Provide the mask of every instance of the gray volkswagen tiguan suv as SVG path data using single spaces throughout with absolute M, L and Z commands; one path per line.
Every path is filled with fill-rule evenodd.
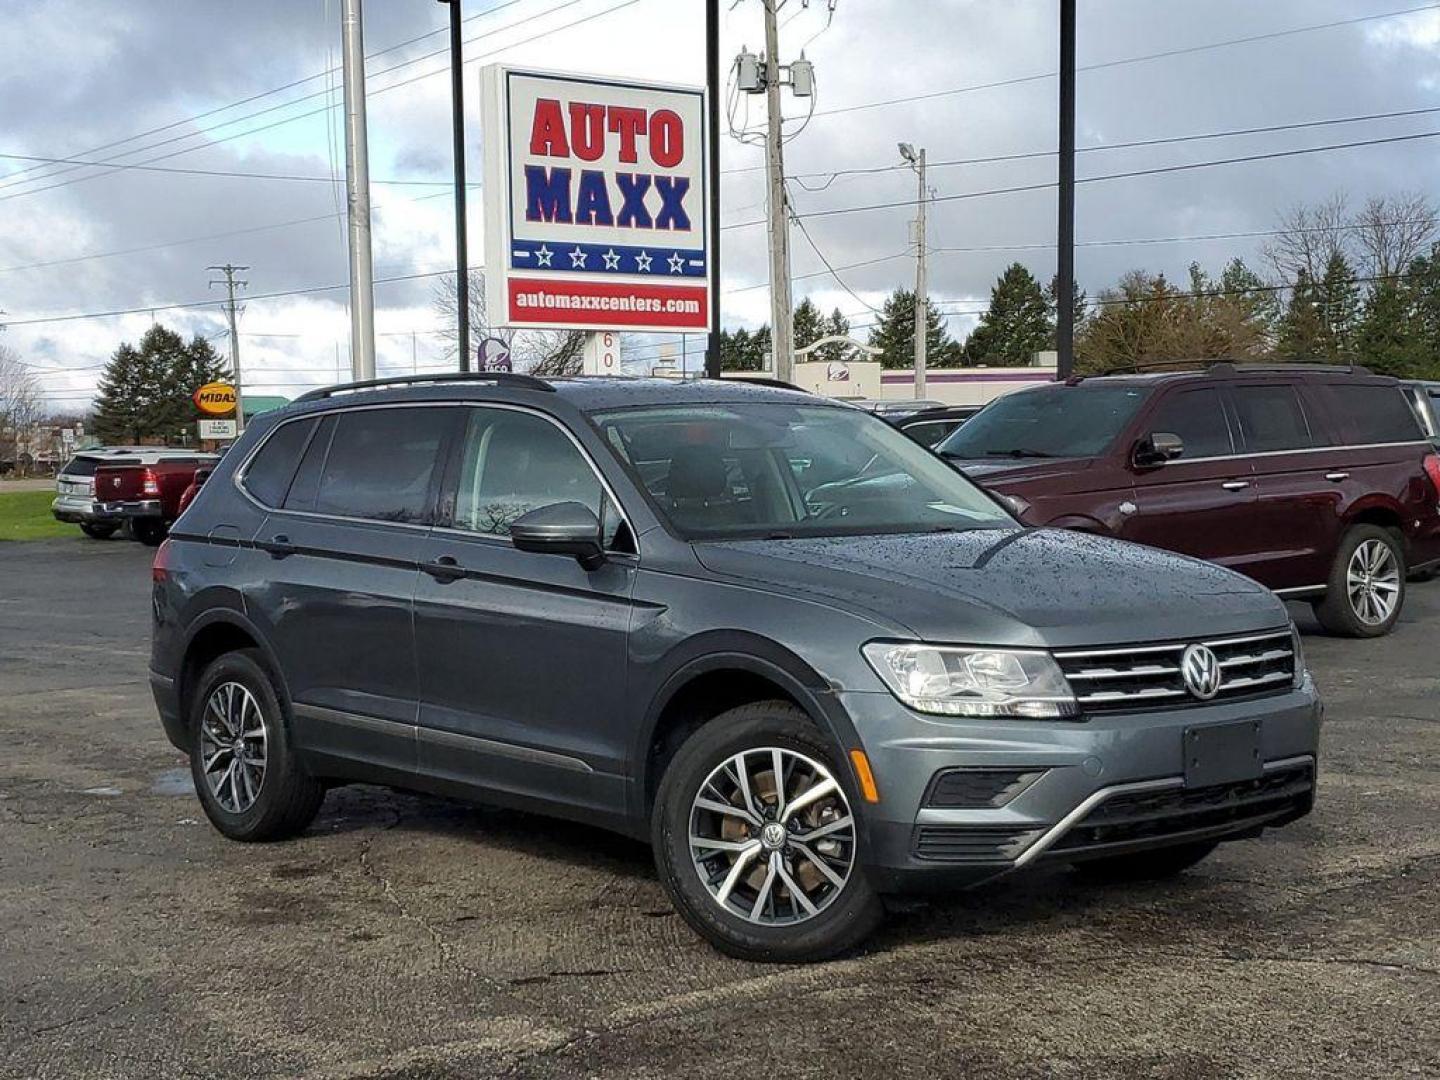
M 652 842 L 661 882 L 688 923 L 726 953 L 755 959 L 814 960 L 853 946 L 878 924 L 887 893 L 964 886 L 1043 861 L 1073 864 L 1112 878 L 1176 874 L 1227 841 L 1295 820 L 1311 809 L 1321 708 L 1283 604 L 1254 582 L 1209 564 L 1103 538 L 1024 526 L 940 459 L 871 414 L 795 391 L 714 381 L 537 378 L 488 374 L 353 385 L 314 393 L 253 423 L 175 526 L 154 564 L 152 685 L 168 738 L 189 754 L 199 798 L 216 829 L 235 840 L 266 840 L 304 830 L 334 782 L 370 782 L 507 805 L 605 826 Z

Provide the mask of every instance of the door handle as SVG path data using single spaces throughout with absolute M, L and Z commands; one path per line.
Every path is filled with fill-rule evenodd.
M 1241 480 L 1233 480 L 1222 483 L 1222 489 L 1229 491 L 1238 491 L 1246 489 L 1250 486 L 1250 482 Z
M 1343 481 L 1349 478 L 1350 474 L 1344 471 L 1333 471 L 1325 473 L 1325 479 L 1334 482 L 1338 482 Z
M 426 564 L 422 567 L 426 573 L 440 583 L 448 583 L 458 580 L 464 576 L 465 572 L 453 556 L 443 555 L 431 562 Z
M 274 536 L 269 542 L 262 544 L 263 549 L 274 558 L 282 559 L 295 553 L 297 549 L 291 544 L 287 535 L 282 534 Z

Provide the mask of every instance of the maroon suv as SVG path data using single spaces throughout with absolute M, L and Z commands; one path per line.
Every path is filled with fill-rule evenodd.
M 1364 638 L 1389 632 L 1403 605 L 1407 577 L 1440 566 L 1440 462 L 1395 380 L 1356 369 L 1291 365 L 1264 367 L 1217 364 L 1205 371 L 1081 378 L 1015 392 L 993 402 L 936 449 L 1007 502 L 1027 524 L 1070 528 L 1117 537 L 1207 559 L 1248 575 L 1286 597 L 1311 599 L 1321 623 L 1331 632 Z

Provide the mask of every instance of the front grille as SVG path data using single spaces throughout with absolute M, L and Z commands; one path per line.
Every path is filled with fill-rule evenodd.
M 914 849 L 916 858 L 956 863 L 1012 862 L 1024 849 L 1044 831 L 1043 827 L 1033 827 L 1001 825 L 947 826 L 919 826 L 916 831 Z
M 1308 761 L 1268 772 L 1256 779 L 1192 789 L 1174 788 L 1117 795 L 1097 806 L 1050 848 L 1048 854 L 1077 852 L 1195 832 L 1239 832 L 1292 815 L 1299 816 L 1308 808 L 1314 785 L 1314 764 Z
M 1118 711 L 1139 707 L 1195 704 L 1200 700 L 1187 689 L 1181 675 L 1181 657 L 1191 642 L 1180 642 L 1059 651 L 1054 654 L 1083 712 Z M 1215 654 L 1221 665 L 1222 681 L 1215 702 L 1258 694 L 1282 692 L 1293 685 L 1295 673 L 1294 642 L 1289 628 L 1267 632 L 1203 641 Z
M 952 768 L 936 774 L 925 799 L 926 806 L 942 808 L 976 808 L 999 807 L 1009 802 L 1042 775 L 1043 770 L 974 768 Z

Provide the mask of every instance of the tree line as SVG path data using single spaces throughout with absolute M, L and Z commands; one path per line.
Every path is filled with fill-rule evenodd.
M 1375 197 L 1353 210 L 1344 194 L 1285 212 L 1262 254 L 1267 272 L 1256 271 L 1238 256 L 1225 261 L 1217 275 L 1192 262 L 1186 281 L 1171 281 L 1165 274 L 1133 269 L 1092 299 L 1077 287 L 1072 297 L 1078 371 L 1093 372 L 1161 366 L 1170 361 L 1217 359 L 1353 363 L 1399 377 L 1440 378 L 1440 236 L 1435 207 L 1423 193 Z M 932 302 L 927 323 L 927 361 L 930 367 L 1015 366 L 1032 364 L 1035 353 L 1055 348 L 1057 301 L 1055 282 L 1045 287 L 1026 266 L 1016 261 L 999 274 L 978 324 L 963 341 L 954 340 Z M 867 335 L 884 368 L 908 368 L 914 364 L 914 291 L 897 287 L 885 301 Z M 767 326 L 755 331 L 722 331 L 722 364 L 729 369 L 758 370 L 766 365 L 770 336 Z M 851 324 L 838 310 L 825 318 L 807 297 L 794 311 L 797 348 L 833 333 L 848 334 Z M 827 347 L 818 359 L 841 359 L 841 347 Z

